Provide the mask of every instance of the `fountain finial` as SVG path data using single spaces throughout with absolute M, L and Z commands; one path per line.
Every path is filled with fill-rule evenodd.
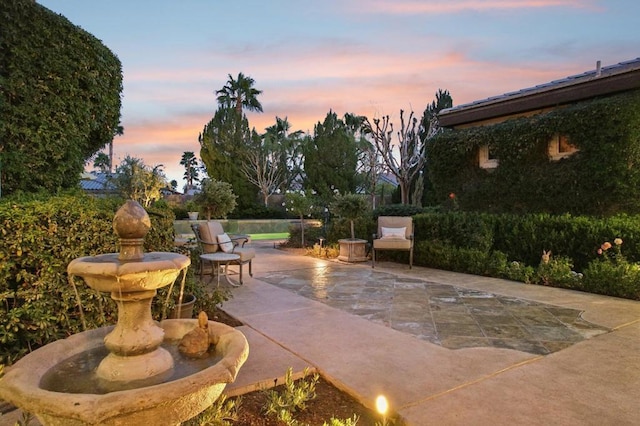
M 120 251 L 118 259 L 121 261 L 141 261 L 144 257 L 144 250 L 143 248 L 144 238 L 151 227 L 150 219 L 145 209 L 137 202 L 133 200 L 127 200 L 125 204 L 116 212 L 113 222 L 113 227 L 120 240 Z

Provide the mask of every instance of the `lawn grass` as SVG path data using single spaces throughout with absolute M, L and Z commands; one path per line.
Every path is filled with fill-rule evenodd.
M 288 232 L 283 232 L 285 233 L 270 233 L 254 234 L 250 234 L 251 239 L 254 240 L 268 240 L 275 239 L 279 240 L 286 239 L 290 236 Z

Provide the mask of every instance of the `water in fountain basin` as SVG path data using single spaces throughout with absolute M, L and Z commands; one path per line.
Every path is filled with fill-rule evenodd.
M 213 350 L 204 358 L 195 359 L 183 356 L 178 350 L 178 341 L 165 341 L 161 346 L 170 352 L 174 360 L 174 368 L 166 373 L 143 380 L 128 382 L 111 382 L 102 380 L 94 373 L 101 360 L 110 352 L 103 346 L 97 347 L 78 354 L 67 359 L 50 369 L 43 377 L 41 383 L 41 388 L 55 392 L 86 394 L 104 394 L 117 391 L 133 389 L 169 382 L 194 374 L 207 368 L 219 361 L 222 357 Z

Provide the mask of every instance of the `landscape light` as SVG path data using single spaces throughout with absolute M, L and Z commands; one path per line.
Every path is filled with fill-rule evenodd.
M 386 425 L 387 424 L 386 419 L 386 414 L 389 408 L 387 398 L 383 395 L 379 395 L 376 399 L 376 408 L 377 412 L 381 415 L 383 420 L 382 425 Z

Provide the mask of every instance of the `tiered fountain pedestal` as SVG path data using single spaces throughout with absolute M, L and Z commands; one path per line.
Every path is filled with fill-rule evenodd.
M 175 253 L 155 252 L 145 254 L 142 249 L 143 239 L 150 228 L 150 220 L 144 209 L 135 201 L 128 201 L 114 216 L 114 228 L 120 239 L 121 252 L 74 259 L 67 267 L 68 274 L 82 277 L 89 286 L 98 291 L 110 293 L 118 307 L 118 323 L 114 326 L 83 332 L 47 345 L 26 356 L 11 367 L 0 381 L 0 398 L 34 414 L 45 425 L 86 425 L 179 424 L 204 410 L 217 399 L 227 383 L 232 382 L 248 355 L 248 344 L 241 332 L 222 324 L 206 320 L 206 338 L 213 347 L 204 359 L 206 363 L 199 370 L 180 377 L 173 356 L 160 345 L 178 344 L 183 337 L 199 326 L 197 319 L 164 320 L 160 325 L 151 318 L 151 304 L 158 288 L 171 284 L 191 264 L 188 257 Z M 100 384 L 95 388 L 89 386 L 76 393 L 52 390 L 57 388 L 47 386 L 44 379 L 75 355 L 81 357 L 95 349 L 105 347 L 110 352 L 99 364 L 95 372 L 89 370 L 90 377 L 87 382 Z M 76 366 L 63 376 L 73 376 Z

